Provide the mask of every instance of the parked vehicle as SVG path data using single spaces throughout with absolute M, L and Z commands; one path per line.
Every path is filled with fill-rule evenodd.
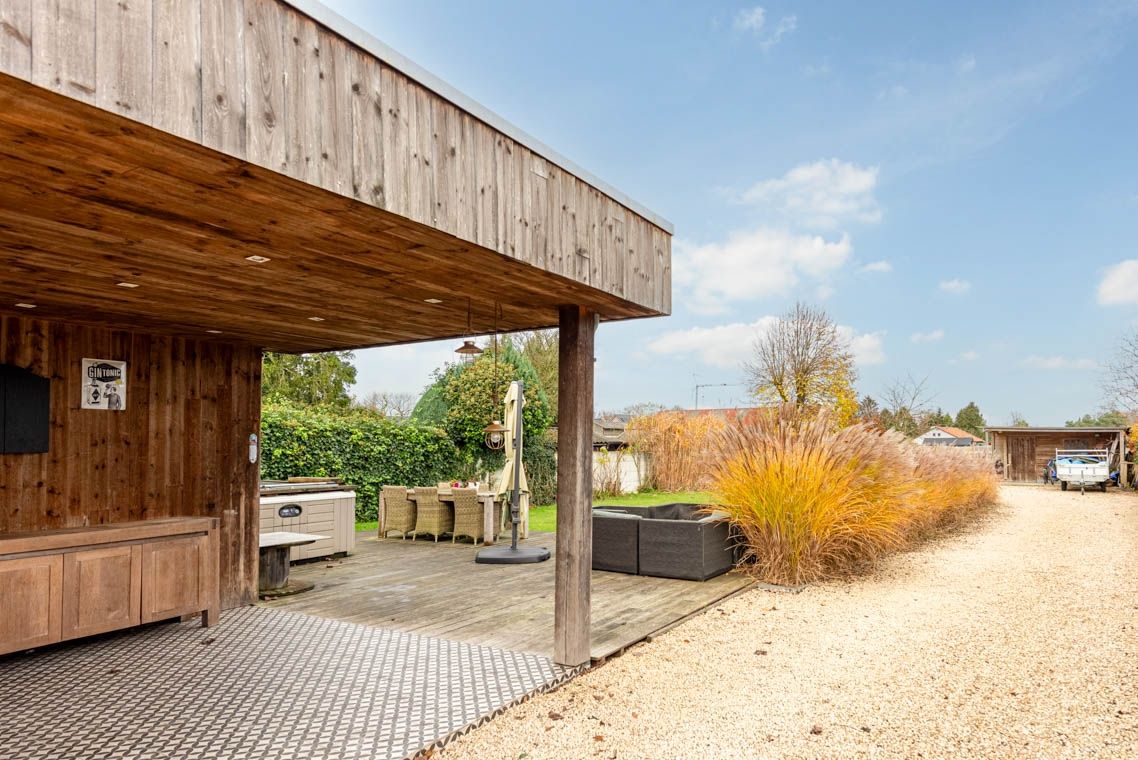
M 1057 449 L 1054 461 L 1054 479 L 1059 481 L 1062 490 L 1067 491 L 1069 486 L 1078 486 L 1082 492 L 1088 487 L 1097 487 L 1104 492 L 1111 478 L 1110 467 L 1110 451 L 1106 449 L 1086 450 L 1065 450 Z

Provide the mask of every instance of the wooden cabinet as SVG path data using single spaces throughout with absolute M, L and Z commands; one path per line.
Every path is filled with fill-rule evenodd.
M 203 537 L 188 537 L 144 544 L 141 548 L 143 552 L 143 569 L 141 621 L 147 623 L 202 611 L 208 605 L 203 603 L 204 592 L 201 572 L 186 572 L 185 568 L 201 568 L 208 560 L 208 541 Z
M 0 535 L 0 654 L 191 614 L 201 614 L 203 625 L 214 625 L 219 607 L 217 521 L 210 518 L 170 518 L 159 520 L 39 533 Z
M 13 559 L 0 562 L 0 608 L 4 609 L 0 617 L 0 653 L 47 645 L 61 640 L 61 612 L 63 569 L 64 562 L 61 554 Z
M 63 638 L 68 639 L 101 633 L 139 624 L 142 558 L 142 545 L 123 545 L 78 551 L 64 554 L 63 614 L 62 625 Z

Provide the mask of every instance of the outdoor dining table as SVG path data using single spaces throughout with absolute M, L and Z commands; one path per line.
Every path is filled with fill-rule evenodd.
M 479 490 L 476 495 L 483 508 L 484 530 L 483 545 L 492 545 L 498 533 L 495 517 L 495 504 L 498 496 L 495 492 L 487 490 Z M 438 497 L 441 502 L 449 504 L 453 507 L 453 498 L 450 490 L 439 488 Z M 415 493 L 413 487 L 406 490 L 409 499 L 415 500 Z

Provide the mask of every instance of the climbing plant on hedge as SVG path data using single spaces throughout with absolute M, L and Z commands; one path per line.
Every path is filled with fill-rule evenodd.
M 268 404 L 263 408 L 261 429 L 262 443 L 261 476 L 266 479 L 282 479 L 292 476 L 336 476 L 357 487 L 356 517 L 357 521 L 376 521 L 379 489 L 382 484 L 429 485 L 452 478 L 470 467 L 443 429 L 411 423 L 398 423 L 364 410 L 344 412 L 285 404 Z

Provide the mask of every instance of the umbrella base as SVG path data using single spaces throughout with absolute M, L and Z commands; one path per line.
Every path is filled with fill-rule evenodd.
M 476 554 L 475 562 L 481 564 L 532 564 L 542 562 L 550 559 L 551 555 L 550 551 L 543 547 L 521 547 L 503 546 L 484 549 Z

